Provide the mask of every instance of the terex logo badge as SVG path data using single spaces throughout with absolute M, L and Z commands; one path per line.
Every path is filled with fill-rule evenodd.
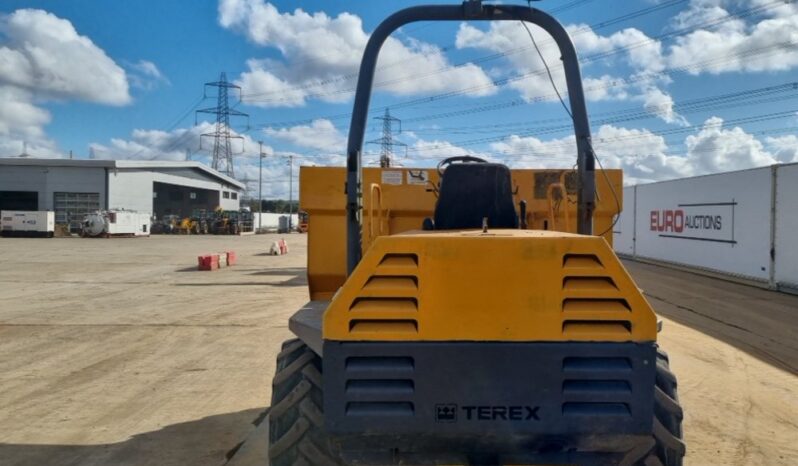
M 465 411 L 467 420 L 490 421 L 500 420 L 521 421 L 540 420 L 538 415 L 539 407 L 523 406 L 465 406 L 461 408 Z
M 457 422 L 457 404 L 439 404 L 435 406 L 436 416 L 436 422 Z
M 459 410 L 463 415 L 464 419 L 470 421 L 539 421 L 539 406 L 520 406 L 461 406 Z M 458 418 L 458 407 L 456 404 L 438 404 L 435 408 L 436 422 L 457 422 Z

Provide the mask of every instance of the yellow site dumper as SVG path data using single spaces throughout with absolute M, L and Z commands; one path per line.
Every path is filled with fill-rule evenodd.
M 622 206 L 622 172 L 596 169 L 577 56 L 566 30 L 552 17 L 534 8 L 469 1 L 463 4 L 412 7 L 391 15 L 372 34 L 362 60 L 347 149 L 348 167 L 303 167 L 300 174 L 301 208 L 308 213 L 308 274 L 310 301 L 289 320 L 297 339 L 284 342 L 273 381 L 269 453 L 271 465 L 370 464 L 546 464 L 680 466 L 684 455 L 676 379 L 657 343 L 658 324 L 654 312 L 611 248 L 613 223 Z M 524 21 L 547 30 L 561 50 L 577 146 L 576 169 L 554 170 L 514 169 L 470 156 L 449 157 L 434 168 L 362 168 L 361 154 L 372 83 L 379 50 L 392 31 L 413 21 Z

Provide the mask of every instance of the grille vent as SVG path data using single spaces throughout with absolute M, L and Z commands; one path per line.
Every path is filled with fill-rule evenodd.
M 562 412 L 564 416 L 587 417 L 628 417 L 632 415 L 631 407 L 633 388 L 631 379 L 633 366 L 630 359 L 622 357 L 568 357 L 563 359 L 562 367 L 564 378 L 562 386 Z
M 408 336 L 418 335 L 419 286 L 418 275 L 418 256 L 414 254 L 402 254 L 392 253 L 384 255 L 372 276 L 367 279 L 358 296 L 350 305 L 349 333 L 353 334 L 374 337 L 384 333 L 403 334 Z
M 566 338 L 576 340 L 595 340 L 625 338 L 632 336 L 631 308 L 623 296 L 616 282 L 606 271 L 599 257 L 592 254 L 567 254 L 563 256 L 562 303 L 562 333 Z
M 353 417 L 363 416 L 370 417 L 396 417 L 413 416 L 415 412 L 414 396 L 415 392 L 415 366 L 413 357 L 391 356 L 373 356 L 371 357 L 353 357 L 347 358 L 345 366 L 345 384 L 344 393 L 346 400 L 345 415 Z

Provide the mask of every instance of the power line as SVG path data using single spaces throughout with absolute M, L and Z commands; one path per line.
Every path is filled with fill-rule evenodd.
M 592 114 L 591 124 L 607 124 L 656 117 L 658 112 L 666 111 L 670 109 L 679 114 L 720 109 L 734 108 L 744 105 L 778 102 L 798 97 L 798 81 L 783 84 L 752 89 L 688 100 L 648 107 L 644 110 L 634 107 Z M 427 130 L 420 128 L 410 129 L 415 133 L 458 133 L 463 134 L 486 133 L 495 133 L 497 129 L 524 128 L 533 132 L 536 128 L 542 131 L 534 133 L 564 131 L 570 129 L 571 125 L 567 124 L 556 126 L 542 126 L 540 125 L 562 122 L 570 122 L 570 118 L 551 118 L 540 120 L 491 124 L 487 125 L 442 127 L 434 130 Z
M 550 127 L 542 130 L 535 130 L 493 137 L 489 137 L 460 141 L 451 141 L 448 143 L 457 146 L 471 146 L 493 142 L 500 142 L 512 136 L 525 137 L 544 134 L 554 132 Z M 760 118 L 768 119 L 788 117 L 795 114 L 796 110 L 791 110 L 784 112 L 777 112 L 751 117 L 745 117 L 729 121 L 724 123 L 742 124 L 762 121 Z M 688 125 L 677 128 L 673 128 L 660 131 L 650 131 L 651 134 L 669 134 L 685 132 L 694 129 L 703 127 L 703 125 Z M 411 148 L 410 152 L 416 152 L 423 150 L 418 148 Z M 568 127 L 559 127 L 556 131 L 562 131 Z
M 597 61 L 642 47 L 661 40 L 685 35 L 700 29 L 712 27 L 737 19 L 744 18 L 758 14 L 783 4 L 785 0 L 775 0 L 769 3 L 754 7 L 704 22 L 650 37 L 626 46 L 584 57 L 579 62 L 583 64 Z M 546 71 L 541 69 L 518 75 L 495 80 L 490 83 L 478 85 L 392 105 L 393 108 L 400 108 L 412 103 L 429 102 L 477 92 L 494 87 L 502 86 L 537 75 L 542 75 Z M 442 67 L 437 70 L 422 75 L 418 74 L 411 76 L 375 83 L 373 87 L 378 88 L 397 83 L 414 80 L 452 70 L 475 62 L 473 60 L 453 66 Z M 343 94 L 352 94 L 356 88 L 348 88 L 326 92 L 322 92 L 306 95 L 305 98 L 317 98 Z M 503 57 L 529 49 L 531 47 L 520 47 L 509 51 L 500 52 L 476 59 L 485 61 Z M 286 98 L 256 100 L 265 103 L 277 103 L 286 101 Z
M 572 36 L 604 28 L 689 1 L 689 0 L 672 0 L 648 7 L 617 17 L 580 28 L 571 32 Z M 530 49 L 530 46 L 523 46 L 491 54 L 460 62 L 450 66 L 445 66 L 423 75 L 416 75 L 409 79 L 417 79 L 476 63 L 482 63 L 525 51 Z M 329 78 L 324 80 L 313 82 L 291 87 L 287 90 L 301 90 L 354 79 L 359 75 L 356 71 L 348 74 Z M 286 93 L 285 89 L 244 95 L 248 103 L 257 102 L 270 102 L 274 99 L 249 99 L 249 97 L 281 94 Z M 420 58 L 418 57 L 412 57 L 385 65 L 379 66 L 378 70 L 384 70 Z M 394 80 L 375 83 L 375 88 L 400 82 L 409 78 L 400 78 Z M 448 44 L 440 48 L 442 53 L 454 48 L 457 44 Z M 542 46 L 554 43 L 553 39 L 542 40 Z M 337 93 L 352 92 L 353 88 L 333 92 Z
M 597 86 L 585 89 L 586 92 L 613 87 L 620 85 L 626 85 L 638 81 L 643 81 L 650 78 L 642 75 L 630 78 L 622 78 L 608 85 Z M 746 56 L 757 54 L 763 50 L 774 49 L 777 53 L 784 44 L 776 44 L 766 48 L 751 50 L 742 52 L 733 56 L 723 56 L 724 60 L 734 59 Z M 691 69 L 697 66 L 704 66 L 711 62 L 717 62 L 717 60 L 711 60 L 701 63 L 697 63 L 689 66 L 660 73 L 656 75 L 669 75 L 685 73 L 689 73 Z M 444 116 L 438 115 L 435 118 L 447 118 L 452 116 L 470 113 L 478 113 L 482 111 L 496 110 L 502 107 L 494 104 L 493 105 L 466 112 L 467 111 L 450 112 Z M 548 96 L 539 96 L 529 100 L 531 102 L 541 102 L 555 96 L 550 95 Z M 429 118 L 418 117 L 408 119 L 408 121 L 418 121 L 424 119 L 433 119 Z
M 723 55 L 711 60 L 707 60 L 682 67 L 653 73 L 642 73 L 629 78 L 618 78 L 607 84 L 597 85 L 584 90 L 589 91 L 603 90 L 614 87 L 648 81 L 666 75 L 689 73 L 694 70 L 699 70 L 703 67 L 753 55 L 757 55 L 763 52 L 771 50 L 775 53 L 780 52 L 786 47 L 793 47 L 797 44 L 793 42 L 783 42 L 774 44 L 756 49 L 743 50 L 736 53 Z M 423 119 L 435 119 L 501 109 L 545 101 L 557 97 L 551 94 L 525 99 L 514 99 L 507 102 L 478 106 L 473 110 L 463 110 L 444 113 L 434 116 L 408 118 L 406 121 L 419 121 Z M 392 108 L 422 105 L 479 90 L 485 86 L 476 86 L 468 88 L 391 104 Z M 330 120 L 342 120 L 350 117 L 352 113 L 342 113 L 301 120 L 286 121 L 257 125 L 261 127 L 268 127 L 291 126 L 310 123 L 315 119 L 322 118 Z M 504 85 L 532 77 L 544 75 L 546 71 L 542 68 L 523 74 L 494 81 L 492 85 Z M 369 111 L 377 111 L 384 110 L 387 106 L 372 107 Z M 552 69 L 559 69 L 563 65 L 554 65 Z M 581 62 L 592 61 L 589 56 Z M 605 58 L 605 54 L 601 54 L 601 58 Z M 770 3 L 762 6 L 770 6 Z
M 575 0 L 555 8 L 548 11 L 552 14 L 558 13 L 572 9 L 582 5 L 594 1 L 592 0 Z
M 557 161 L 562 161 L 565 166 L 573 163 L 573 156 L 562 152 L 576 148 L 573 144 L 559 142 L 555 144 L 544 142 L 546 151 L 540 150 L 526 152 L 514 150 L 492 151 L 492 155 L 510 164 L 517 162 L 526 157 L 539 157 L 544 160 Z M 648 149 L 650 145 L 647 141 L 636 143 L 634 139 L 644 139 L 650 136 L 659 136 L 658 132 L 642 132 L 638 135 L 632 135 L 625 137 L 600 139 L 594 142 L 594 148 L 601 153 L 604 147 L 617 142 L 622 142 L 626 150 L 638 148 Z M 787 126 L 747 132 L 746 134 L 757 136 L 790 133 L 797 131 L 797 126 Z M 680 140 L 663 138 L 662 141 L 670 151 L 675 147 L 684 146 L 684 140 Z M 711 147 L 689 149 L 691 154 L 716 153 L 721 153 L 717 148 Z M 460 153 L 446 154 L 450 156 L 475 154 L 475 151 L 465 151 Z M 660 155 L 676 157 L 683 155 L 664 153 Z M 725 121 L 719 128 L 724 128 L 728 126 Z M 373 154 L 364 154 L 365 157 Z M 612 154 L 604 154 L 605 157 Z
M 177 126 L 192 112 L 204 101 L 205 97 L 201 96 L 196 102 L 186 109 L 186 111 L 181 113 L 179 117 L 170 125 L 161 130 L 165 132 L 171 132 Z M 148 147 L 144 147 L 127 157 L 133 159 L 150 148 Z M 161 153 L 170 152 L 176 145 L 174 141 L 165 148 L 160 150 Z M 156 152 L 150 159 L 152 160 L 156 158 L 158 154 Z

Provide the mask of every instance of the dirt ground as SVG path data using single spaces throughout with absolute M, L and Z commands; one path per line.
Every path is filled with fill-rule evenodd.
M 287 319 L 306 299 L 304 235 L 289 235 L 290 255 L 276 258 L 265 254 L 274 236 L 240 237 L 184 237 L 168 236 L 134 239 L 0 239 L 0 466 L 95 465 L 222 465 L 226 454 L 246 437 L 269 401 L 275 354 L 288 334 Z M 687 465 L 798 465 L 798 338 L 798 298 L 640 264 L 627 265 L 666 321 L 661 340 L 680 379 L 680 393 L 686 412 L 685 434 L 688 447 Z M 240 258 L 238 266 L 213 272 L 194 272 L 197 254 L 234 249 Z

